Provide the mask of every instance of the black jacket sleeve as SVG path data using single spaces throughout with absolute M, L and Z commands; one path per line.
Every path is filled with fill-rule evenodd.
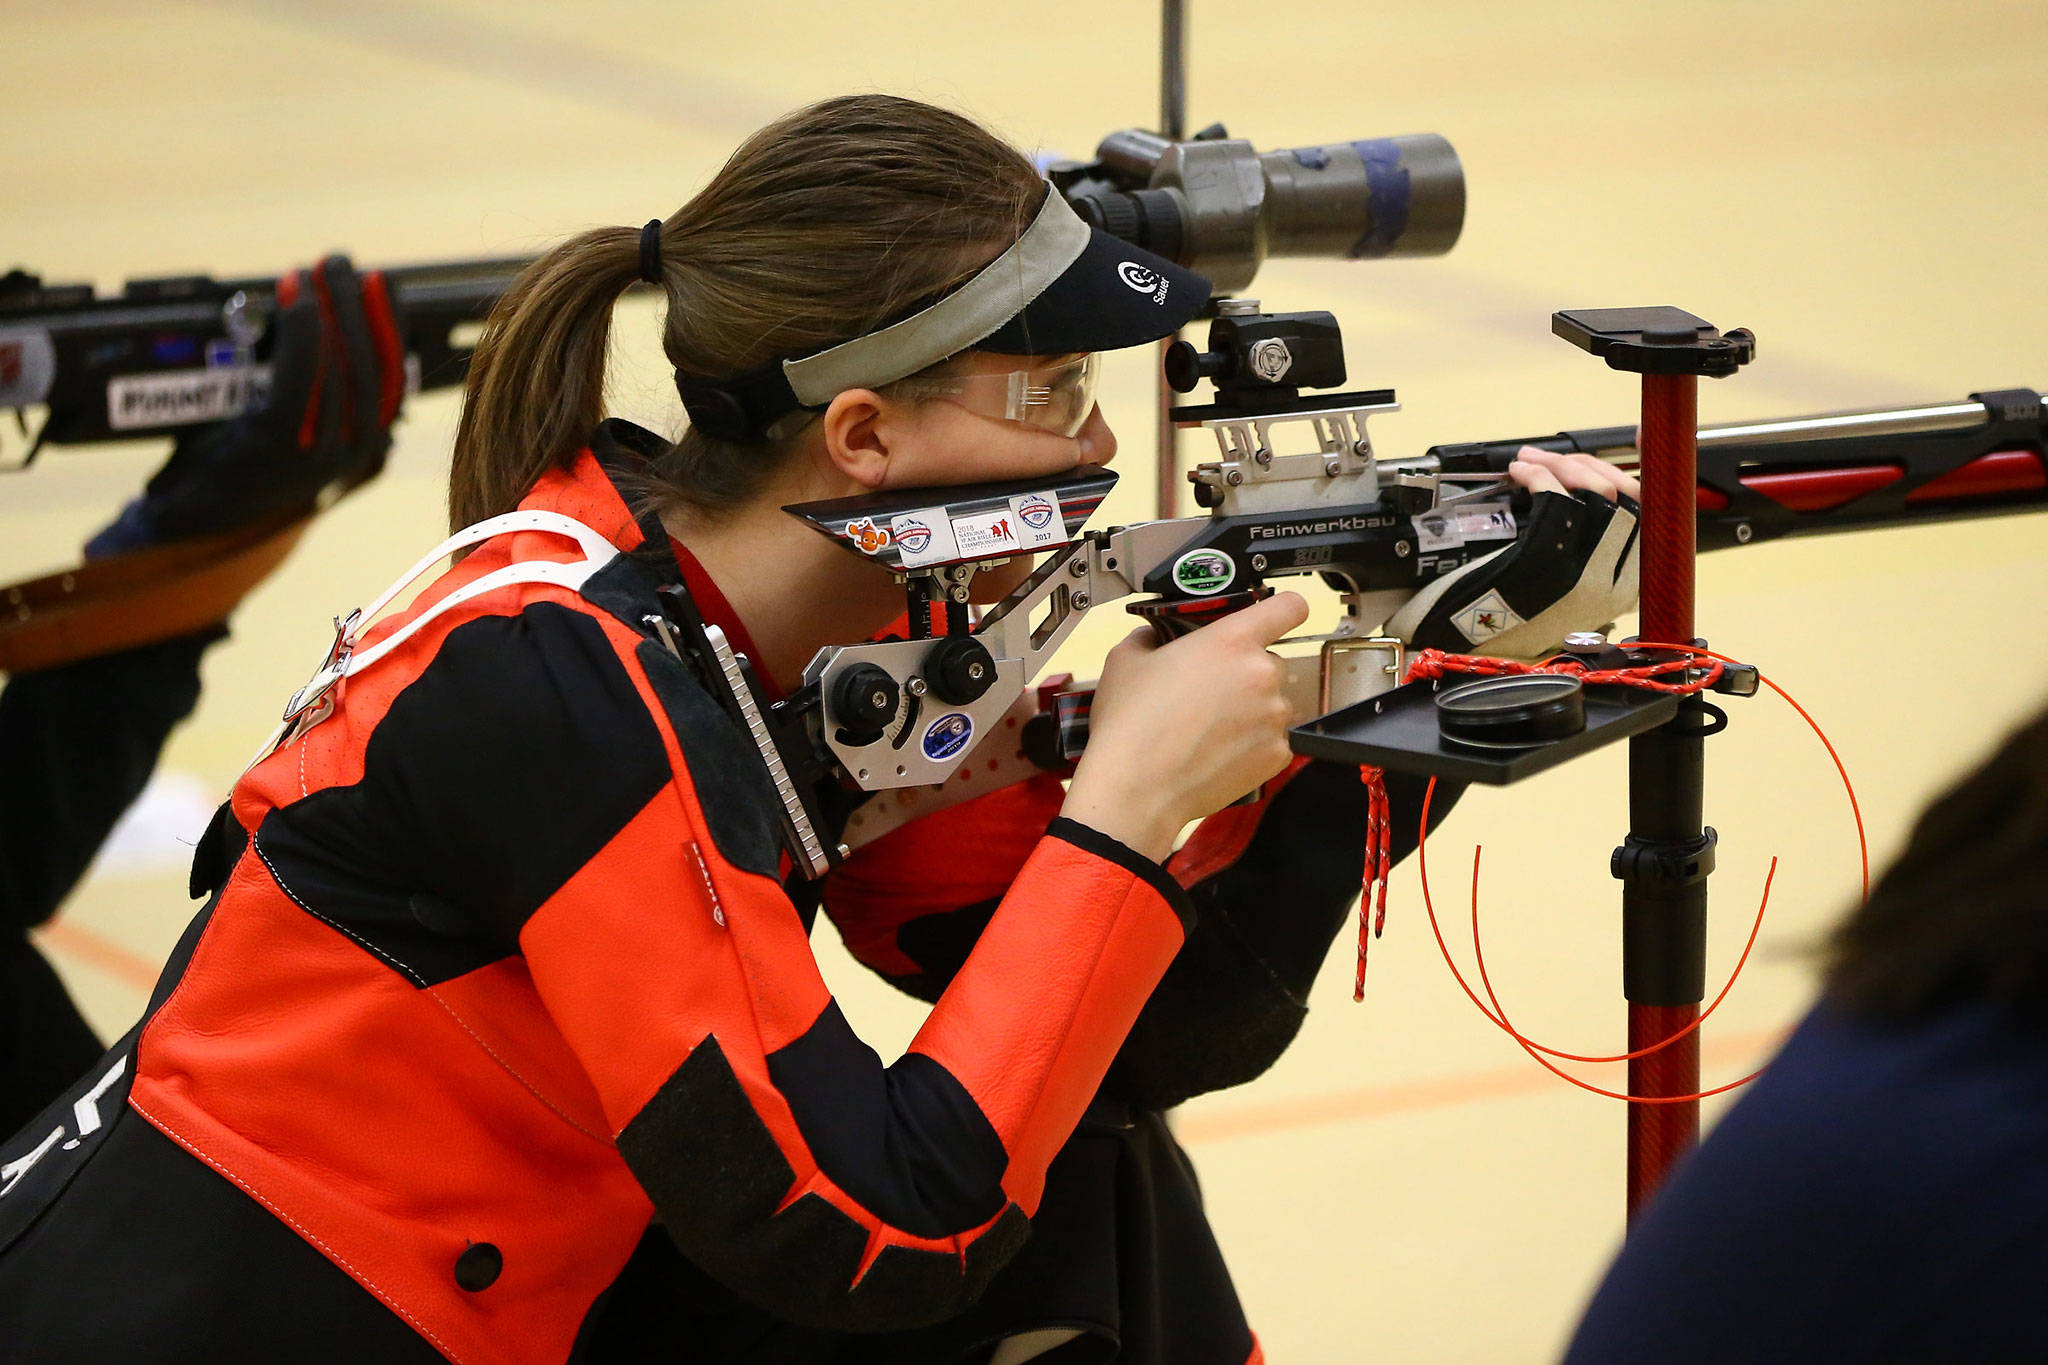
M 1188 888 L 1196 909 L 1195 928 L 1138 1018 L 1104 1086 L 1104 1094 L 1147 1108 L 1166 1109 L 1198 1094 L 1241 1084 L 1263 1074 L 1291 1043 L 1306 1016 L 1308 991 L 1361 890 L 1368 796 L 1357 767 L 1315 760 L 1272 795 L 1241 855 Z M 1392 817 L 1390 859 L 1398 862 L 1414 850 L 1426 779 L 1389 773 L 1385 777 Z M 1432 831 L 1462 793 L 1464 784 L 1441 782 L 1431 804 Z
M 19 934 L 49 918 L 83 875 L 111 828 L 146 785 L 169 732 L 193 710 L 199 696 L 199 660 L 207 646 L 226 636 L 224 627 L 13 677 L 0 694 L 0 858 L 0 926 Z

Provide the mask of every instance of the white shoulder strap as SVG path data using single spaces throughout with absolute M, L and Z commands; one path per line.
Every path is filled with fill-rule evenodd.
M 420 559 L 372 603 L 336 621 L 336 637 L 321 668 L 288 702 L 282 722 L 252 760 L 251 767 L 292 737 L 332 714 L 330 693 L 347 677 L 369 668 L 441 616 L 481 596 L 507 586 L 534 583 L 551 584 L 575 592 L 621 551 L 591 527 L 563 514 L 539 510 L 521 510 L 492 517 L 456 532 Z M 551 533 L 573 540 L 583 552 L 581 559 L 567 561 L 535 560 L 514 562 L 482 576 L 458 589 L 369 649 L 358 652 L 355 645 L 369 625 L 411 585 L 454 552 L 499 536 L 527 531 Z
M 342 677 L 369 667 L 443 614 L 499 588 L 523 583 L 548 583 L 578 592 L 588 578 L 619 553 L 616 546 L 586 525 L 562 514 L 544 511 L 516 511 L 485 520 L 457 532 L 423 557 L 400 579 L 350 621 L 357 633 L 367 627 L 398 595 L 447 556 L 463 548 L 502 535 L 525 531 L 553 532 L 576 541 L 585 554 L 581 561 L 524 561 L 512 563 L 483 576 L 459 589 L 370 649 L 354 654 L 354 634 L 347 641 L 350 651 Z

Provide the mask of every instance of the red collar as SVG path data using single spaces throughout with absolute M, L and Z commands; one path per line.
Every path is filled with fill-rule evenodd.
M 595 433 L 593 448 L 586 448 L 566 467 L 548 469 L 521 503 L 521 508 L 559 512 L 586 524 L 623 550 L 633 550 L 646 542 L 646 532 L 634 520 L 606 465 L 644 456 L 631 438 L 659 439 L 621 423 L 608 421 Z M 686 588 L 706 623 L 720 627 L 733 647 L 751 661 L 757 681 L 773 701 L 785 699 L 781 689 L 767 673 L 758 650 L 735 610 L 704 567 L 686 547 L 672 537 L 668 541 Z
M 746 656 L 753 666 L 756 680 L 772 701 L 783 701 L 785 696 L 778 684 L 768 673 L 759 653 L 744 624 L 714 580 L 687 547 L 670 536 L 670 547 L 682 575 L 686 589 L 706 624 L 719 627 L 735 650 Z

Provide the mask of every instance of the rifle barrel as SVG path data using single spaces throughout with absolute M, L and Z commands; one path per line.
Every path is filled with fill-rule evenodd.
M 2019 512 L 2048 506 L 2048 428 L 2042 392 L 2032 388 L 1975 393 L 1967 400 L 1713 425 L 1698 432 L 1699 549 L 1715 549 L 1789 536 Z M 1616 426 L 1559 432 L 1549 436 L 1433 447 L 1418 464 L 1445 474 L 1475 476 L 1503 472 L 1525 444 L 1561 453 L 1588 452 L 1628 470 L 1640 465 L 1634 427 Z

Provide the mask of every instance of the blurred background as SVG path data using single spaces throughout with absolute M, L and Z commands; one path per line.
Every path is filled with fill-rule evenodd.
M 1464 163 L 1470 201 L 1463 241 L 1444 259 L 1269 264 L 1252 290 L 1273 309 L 1332 308 L 1344 325 L 1354 385 L 1395 387 L 1404 408 L 1375 422 L 1379 453 L 1635 420 L 1637 387 L 1549 335 L 1553 309 L 1671 303 L 1759 337 L 1759 359 L 1734 379 L 1702 383 L 1703 423 L 1964 398 L 1971 390 L 2048 385 L 2040 322 L 2048 99 L 2033 4 L 1497 2 L 1299 3 L 1271 11 L 1193 0 L 1188 127 L 1219 121 L 1264 149 L 1428 130 L 1450 138 Z M 668 215 L 750 131 L 797 104 L 854 89 L 908 94 L 971 112 L 1028 150 L 1085 157 L 1108 131 L 1157 122 L 1157 4 L 678 4 L 509 0 L 11 3 L 0 264 L 116 289 L 127 276 L 277 272 L 339 248 L 365 267 L 530 253 L 581 227 Z M 1622 1232 L 1622 1111 L 1543 1074 L 1470 1007 L 1437 956 L 1411 864 L 1398 869 L 1364 1005 L 1350 1003 L 1350 949 L 1335 950 L 1303 1037 L 1270 1076 L 1187 1107 L 1179 1122 L 1251 1318 L 1274 1362 L 1537 1360 L 1555 1354 Z M 1857 784 L 1877 865 L 1899 846 L 1921 804 L 2043 699 L 2048 523 L 2036 514 L 1724 551 L 1700 564 L 1698 621 L 1715 647 L 1757 662 L 1825 723 Z M 446 392 L 411 402 L 387 473 L 321 519 L 205 660 L 206 693 L 147 795 L 43 942 L 105 1037 L 127 1028 L 192 908 L 182 893 L 190 843 L 331 638 L 328 617 L 366 601 L 444 534 L 443 483 L 458 399 Z M 1614 749 L 1511 789 L 1472 792 L 1441 830 L 1434 892 L 1440 907 L 1465 907 L 1472 845 L 1485 845 L 1484 923 L 1495 984 L 1523 1030 L 1574 1052 L 1622 1050 L 1618 894 L 1605 858 L 1625 828 L 1624 756 Z M 1752 1071 L 1811 998 L 1813 945 L 1856 895 L 1854 827 L 1826 754 L 1780 702 L 1754 700 L 1709 748 L 1708 820 L 1722 833 L 1710 942 L 1710 992 L 1734 964 L 1771 856 L 1783 859 L 1757 955 L 1704 1034 L 1709 1085 Z M 0 575 L 62 567 L 157 465 L 161 448 L 62 448 L 0 483 Z M 1111 356 L 1103 405 L 1124 443 L 1121 485 L 1097 524 L 1151 515 L 1151 351 Z M 617 318 L 614 412 L 674 432 L 654 306 L 630 302 Z M 819 952 L 854 1021 L 887 1057 L 915 1031 L 919 1008 L 863 978 L 821 929 Z M 1099 612 L 1059 665 L 1089 677 L 1126 618 Z M 1470 960 L 1462 913 L 1446 913 L 1450 942 Z

